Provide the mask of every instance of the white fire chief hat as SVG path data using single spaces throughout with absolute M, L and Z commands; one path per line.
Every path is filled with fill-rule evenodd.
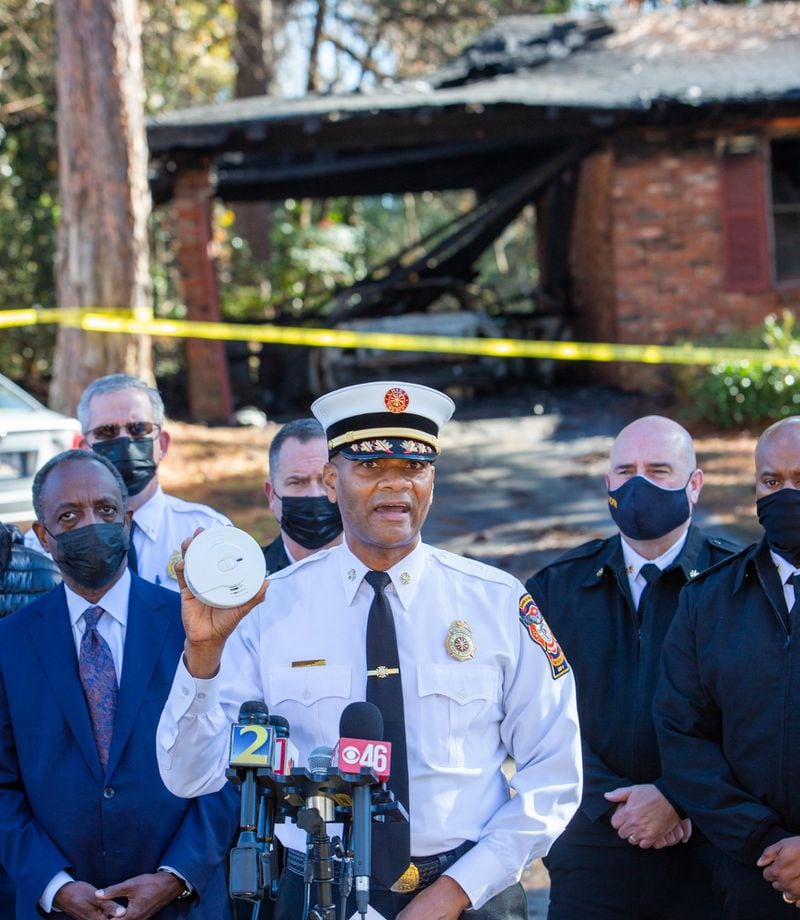
M 398 381 L 376 381 L 337 389 L 315 400 L 310 409 L 325 430 L 330 457 L 337 453 L 352 460 L 404 457 L 408 459 L 434 461 L 439 452 L 439 433 L 455 411 L 455 403 L 445 394 L 428 386 Z

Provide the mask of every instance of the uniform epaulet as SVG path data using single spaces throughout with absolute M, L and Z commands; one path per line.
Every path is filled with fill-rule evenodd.
M 718 548 L 729 552 L 732 554 L 738 553 L 742 549 L 741 545 L 734 542 L 723 537 L 705 535 L 709 543 Z
M 735 551 L 730 555 L 716 562 L 696 575 L 688 582 L 687 587 L 701 583 L 710 575 L 736 563 L 743 555 L 752 551 L 753 545 L 742 548 L 736 546 L 728 541 L 723 541 L 725 549 L 732 545 Z M 717 538 L 715 537 L 710 541 L 716 543 Z
M 301 560 L 297 561 L 282 569 L 267 575 L 268 580 L 272 582 L 289 576 L 309 566 L 313 566 L 326 557 L 335 547 L 329 547 Z
M 604 549 L 607 543 L 607 538 L 599 538 L 581 544 L 566 551 L 551 562 L 544 566 L 542 570 L 563 564 L 578 559 L 591 557 L 603 549 Z
M 224 515 L 209 506 L 200 503 L 190 502 L 169 494 L 170 506 L 170 510 L 177 513 L 195 513 L 200 512 L 205 514 L 214 519 L 224 523 L 227 519 Z
M 514 576 L 495 567 L 479 561 L 461 556 L 442 549 L 431 547 L 431 555 L 445 567 L 466 575 L 472 576 L 481 580 L 509 586 L 514 586 L 518 582 Z

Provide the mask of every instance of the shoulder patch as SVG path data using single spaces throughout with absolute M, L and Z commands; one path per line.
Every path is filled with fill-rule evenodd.
M 545 653 L 554 681 L 570 671 L 570 667 L 559 645 L 549 627 L 530 594 L 525 594 L 520 598 L 519 605 L 520 622 L 530 637 Z

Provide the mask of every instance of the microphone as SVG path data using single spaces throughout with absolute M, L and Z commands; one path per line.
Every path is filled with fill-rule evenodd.
M 289 737 L 289 722 L 284 717 L 277 715 L 270 715 L 268 721 L 273 730 L 273 745 L 271 766 L 273 771 L 276 775 L 285 776 L 289 775 L 297 764 L 299 757 L 297 748 L 291 741 Z
M 262 886 L 261 848 L 257 832 L 259 823 L 258 786 L 257 774 L 259 770 L 270 766 L 272 751 L 273 729 L 268 726 L 268 709 L 264 701 L 247 701 L 240 706 L 239 721 L 232 726 L 229 765 L 226 775 L 232 782 L 241 785 L 240 816 L 240 831 L 236 846 L 231 850 L 229 888 L 231 896 L 251 900 L 258 900 Z
M 361 766 L 368 767 L 385 779 L 389 772 L 389 753 L 390 745 L 382 742 L 384 729 L 382 713 L 374 704 L 367 702 L 353 702 L 345 708 L 340 719 L 340 736 L 338 769 L 344 773 L 361 772 Z M 371 872 L 372 826 L 371 779 L 368 774 L 366 781 L 354 785 L 352 796 L 352 822 L 356 908 L 359 914 L 366 916 L 370 894 L 369 883 Z

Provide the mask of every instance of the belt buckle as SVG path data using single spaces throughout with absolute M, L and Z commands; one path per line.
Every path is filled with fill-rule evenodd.
M 395 893 L 407 894 L 416 891 L 420 882 L 420 876 L 419 869 L 412 861 L 401 876 L 395 881 L 390 890 Z

